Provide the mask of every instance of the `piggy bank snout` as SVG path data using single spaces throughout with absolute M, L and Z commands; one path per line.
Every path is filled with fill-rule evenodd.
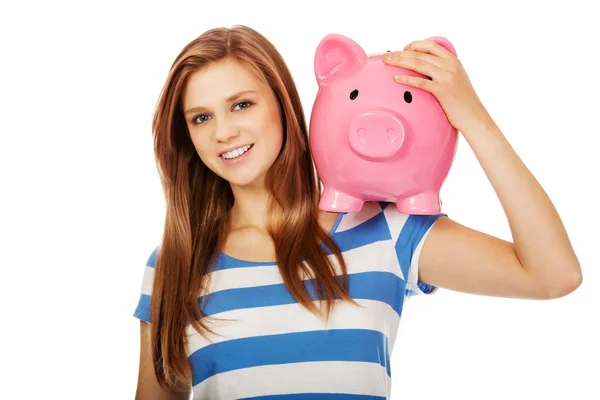
M 405 134 L 403 125 L 399 117 L 393 113 L 388 111 L 375 110 L 366 112 L 359 115 L 354 118 L 350 125 L 348 136 L 351 149 L 356 153 L 363 158 L 374 161 L 383 161 L 394 157 L 400 150 L 404 141 Z

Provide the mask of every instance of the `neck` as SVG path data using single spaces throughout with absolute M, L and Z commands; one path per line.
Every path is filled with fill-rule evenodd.
M 254 227 L 266 232 L 267 220 L 267 209 L 268 201 L 270 196 L 265 187 L 258 188 L 246 187 L 232 187 L 232 191 L 235 199 L 234 204 L 230 212 L 230 226 L 231 230 L 242 227 Z

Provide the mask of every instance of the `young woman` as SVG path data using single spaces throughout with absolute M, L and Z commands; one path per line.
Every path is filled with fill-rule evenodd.
M 248 27 L 211 29 L 187 45 L 175 60 L 159 100 L 153 120 L 155 154 L 167 205 L 163 239 L 151 254 L 144 273 L 142 295 L 134 315 L 141 320 L 141 352 L 137 399 L 184 398 L 221 399 L 302 394 L 304 399 L 353 398 L 390 398 L 390 359 L 404 302 L 412 295 L 433 293 L 440 287 L 466 293 L 529 299 L 550 299 L 566 295 L 577 288 L 582 279 L 580 266 L 560 219 L 546 194 L 519 158 L 478 99 L 458 59 L 432 41 L 416 41 L 384 62 L 415 70 L 432 79 L 397 76 L 398 82 L 429 91 L 439 100 L 451 123 L 465 136 L 499 197 L 512 231 L 514 244 L 466 227 L 443 215 L 402 215 L 393 204 L 370 202 L 358 213 L 331 213 L 318 210 L 321 187 L 311 159 L 304 113 L 294 81 L 279 53 L 267 39 Z

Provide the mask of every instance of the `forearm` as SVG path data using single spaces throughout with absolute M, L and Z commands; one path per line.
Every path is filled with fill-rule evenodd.
M 556 293 L 577 285 L 581 280 L 581 269 L 564 226 L 550 199 L 535 178 L 516 153 L 496 124 L 490 119 L 471 126 L 468 132 L 463 133 L 496 193 L 507 217 L 513 239 L 515 251 L 523 267 L 535 277 L 538 282 L 549 291 Z

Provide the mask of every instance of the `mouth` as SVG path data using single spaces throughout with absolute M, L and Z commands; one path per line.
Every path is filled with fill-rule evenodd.
M 247 145 L 241 146 L 238 148 L 228 152 L 222 153 L 218 156 L 221 158 L 229 161 L 237 159 L 245 154 L 251 149 L 253 148 L 254 144 L 249 144 Z

